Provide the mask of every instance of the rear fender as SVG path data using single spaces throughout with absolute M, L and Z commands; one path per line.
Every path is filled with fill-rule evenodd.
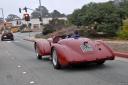
M 101 40 L 96 40 L 96 42 L 98 42 L 106 48 L 111 54 L 111 55 L 113 58 L 114 60 L 115 55 L 112 49 Z
M 54 44 L 52 48 L 52 49 L 55 48 L 57 52 L 58 58 L 59 61 L 61 65 L 68 65 L 70 62 L 71 61 L 74 59 L 77 59 L 76 56 L 79 57 L 81 56 L 76 52 L 75 52 L 71 49 L 68 47 L 64 45 L 56 44 Z
M 62 49 L 64 49 L 64 46 L 58 44 L 54 44 L 53 46 L 52 44 L 51 53 L 53 49 L 53 47 L 56 51 L 58 56 L 58 60 L 61 65 L 67 65 L 68 63 L 66 58 Z
M 50 55 L 51 51 L 51 47 L 49 42 L 45 39 L 39 39 L 41 40 L 36 40 L 35 43 L 35 49 L 37 45 L 38 50 L 40 55 L 45 56 L 46 55 Z

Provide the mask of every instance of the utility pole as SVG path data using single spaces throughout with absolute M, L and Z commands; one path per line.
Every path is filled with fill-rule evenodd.
M 39 0 L 39 4 L 40 16 L 40 22 L 41 22 L 40 26 L 42 29 L 42 34 L 43 32 L 43 17 L 41 9 L 42 3 L 41 5 L 41 0 Z
M 41 8 L 42 4 L 41 6 L 41 0 L 39 0 L 39 9 L 41 18 L 42 20 L 42 13 Z
M 3 8 L 0 8 L 2 13 L 3 21 L 5 21 L 4 12 L 3 13 Z
M 41 6 L 41 0 L 39 0 L 39 6 Z

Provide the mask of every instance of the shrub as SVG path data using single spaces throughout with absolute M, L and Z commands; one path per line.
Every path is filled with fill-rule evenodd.
M 120 31 L 118 34 L 118 38 L 128 40 L 128 32 L 124 31 Z
M 118 26 L 117 25 L 113 23 L 113 24 L 108 23 L 105 23 L 98 25 L 97 30 L 97 32 L 102 32 L 106 34 L 107 34 L 108 38 L 110 36 L 115 36 L 117 32 Z
M 44 27 L 42 34 L 45 35 L 46 35 L 55 31 L 55 30 L 52 25 L 45 25 L 45 29 Z
M 123 23 L 122 30 L 118 33 L 118 37 L 122 39 L 127 39 L 128 41 L 128 19 L 124 20 Z

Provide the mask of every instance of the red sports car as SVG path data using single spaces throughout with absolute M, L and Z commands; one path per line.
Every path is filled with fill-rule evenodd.
M 104 63 L 107 60 L 114 60 L 115 56 L 113 52 L 103 41 L 97 40 L 96 41 L 86 38 L 80 38 L 76 39 L 72 38 L 62 39 L 59 37 L 54 37 L 56 38 L 51 39 L 53 38 L 45 39 L 35 40 L 35 45 L 34 43 L 35 50 L 37 54 L 37 58 L 40 59 L 42 59 L 42 56 L 48 55 L 52 55 L 50 57 L 52 61 L 53 65 L 55 69 L 59 69 L 63 66 L 65 66 L 73 64 L 87 63 L 90 62 L 96 63 L 100 65 Z

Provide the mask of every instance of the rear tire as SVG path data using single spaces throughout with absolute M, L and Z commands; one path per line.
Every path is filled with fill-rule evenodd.
M 52 54 L 51 55 L 53 67 L 56 69 L 61 69 L 61 67 L 60 62 L 59 62 L 57 53 L 54 47 L 52 50 Z
M 42 56 L 38 53 L 38 48 L 39 47 L 35 46 L 35 50 L 36 54 L 38 60 L 42 60 Z
M 13 41 L 14 41 L 14 38 L 10 39 Z
M 99 65 L 103 65 L 105 62 L 105 60 L 103 61 L 95 62 Z
M 3 41 L 2 37 L 1 40 L 2 41 Z

